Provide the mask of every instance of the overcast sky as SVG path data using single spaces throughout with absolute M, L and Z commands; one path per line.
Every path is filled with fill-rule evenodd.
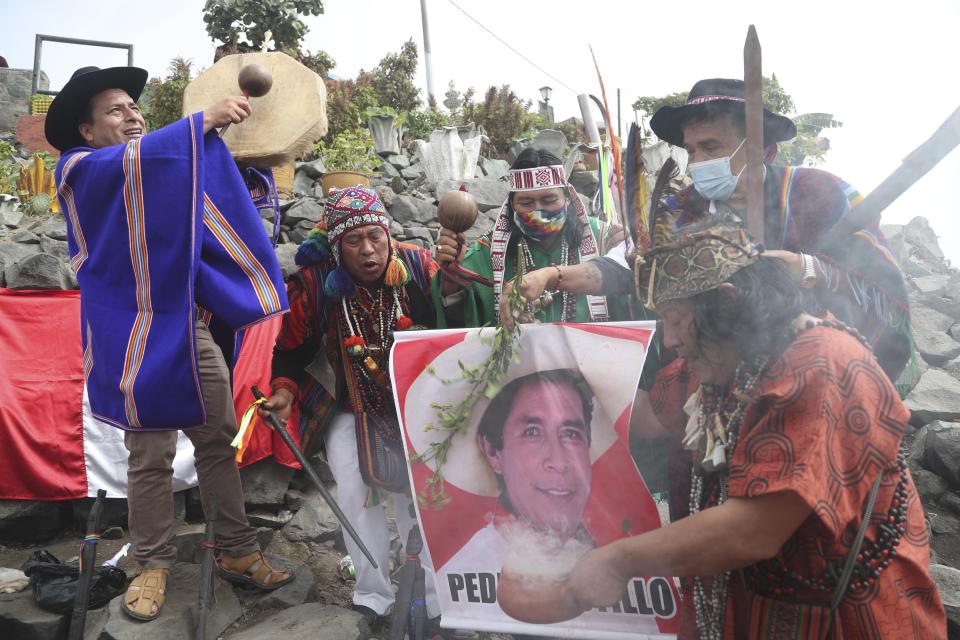
M 629 106 L 637 96 L 688 90 L 696 80 L 707 77 L 742 77 L 742 46 L 748 24 L 756 24 L 762 45 L 764 74 L 776 73 L 781 85 L 793 96 L 799 112 L 827 111 L 844 123 L 841 129 L 828 132 L 833 147 L 823 168 L 837 174 L 867 194 L 960 105 L 960 82 L 955 68 L 960 58 L 960 1 L 926 0 L 908 3 L 853 3 L 813 0 L 800 3 L 687 1 L 683 2 L 468 0 L 452 1 L 555 78 L 527 63 L 459 11 L 450 0 L 427 0 L 435 91 L 440 102 L 450 80 L 461 90 L 508 84 L 523 97 L 537 101 L 541 85 L 553 86 L 552 104 L 558 119 L 579 115 L 575 93 L 600 93 L 587 45 L 594 47 L 614 113 L 617 87 L 621 89 L 624 132 L 634 116 Z M 14 68 L 32 68 L 35 33 L 135 44 L 135 64 L 161 75 L 175 55 L 194 60 L 196 68 L 212 65 L 213 48 L 202 23 L 203 0 L 144 0 L 122 4 L 101 1 L 45 0 L 38 2 L 4 1 L 5 26 L 0 52 Z M 305 48 L 326 50 L 338 63 L 333 75 L 348 77 L 375 66 L 385 53 L 395 51 L 411 36 L 424 51 L 419 0 L 325 0 L 325 15 L 309 18 Z M 905 223 L 917 214 L 927 217 L 940 237 L 941 246 L 956 266 L 960 264 L 960 203 L 955 191 L 960 181 L 959 148 L 884 213 L 884 223 Z M 124 52 L 49 43 L 43 49 L 43 66 L 55 88 L 61 87 L 75 68 L 87 65 L 109 66 L 126 63 Z M 422 54 L 417 79 L 427 93 Z

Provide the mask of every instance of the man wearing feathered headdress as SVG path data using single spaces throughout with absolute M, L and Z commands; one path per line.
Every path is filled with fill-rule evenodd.
M 678 412 L 685 418 L 671 435 L 685 448 L 689 491 L 678 498 L 687 503 L 689 514 L 656 531 L 624 539 L 591 551 L 578 562 L 565 587 L 565 601 L 577 610 L 612 605 L 621 598 L 630 575 L 674 575 L 683 578 L 685 596 L 679 638 L 945 638 L 945 616 L 938 590 L 930 576 L 928 538 L 922 507 L 908 469 L 902 439 L 910 415 L 872 353 L 868 339 L 830 314 L 819 318 L 807 312 L 807 299 L 787 261 L 766 255 L 728 213 L 675 230 L 669 224 L 670 209 L 664 205 L 655 212 L 649 249 L 636 261 L 639 295 L 653 306 L 663 322 L 663 344 L 675 352 L 700 383 Z
M 281 420 L 287 420 L 294 406 L 299 406 L 302 447 L 308 455 L 323 444 L 337 487 L 337 501 L 380 567 L 374 568 L 349 537 L 344 539 L 357 571 L 352 603 L 372 625 L 395 601 L 390 576 L 390 541 L 382 498 L 391 497 L 402 542 L 416 522 L 408 489 L 407 467 L 392 392 L 388 363 L 394 332 L 434 326 L 434 318 L 430 298 L 430 281 L 437 269 L 428 251 L 390 239 L 388 213 L 375 191 L 359 186 L 331 192 L 326 200 L 323 219 L 300 246 L 295 260 L 301 268 L 289 279 L 287 292 L 292 312 L 285 316 L 273 355 L 272 396 L 263 409 L 275 411 Z M 425 557 L 422 562 L 427 571 L 427 609 L 432 617 L 440 614 L 429 563 Z

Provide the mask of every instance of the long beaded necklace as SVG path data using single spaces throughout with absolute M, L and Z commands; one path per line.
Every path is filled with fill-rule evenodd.
M 727 459 L 732 458 L 737 444 L 744 414 L 750 402 L 757 383 L 765 371 L 769 358 L 762 357 L 750 363 L 742 362 L 737 367 L 728 393 L 724 394 L 719 387 L 702 385 L 698 427 L 703 433 L 719 439 L 725 449 Z M 709 589 L 701 576 L 693 577 L 694 604 L 699 638 L 706 640 L 722 640 L 730 571 L 713 577 Z M 727 501 L 727 464 L 714 468 L 712 474 L 705 474 L 699 461 L 703 457 L 698 454 L 698 462 L 693 466 L 689 508 L 691 515 L 711 506 L 716 506 Z M 707 448 L 708 438 L 704 438 L 703 449 Z
M 342 332 L 348 336 L 343 341 L 350 359 L 350 364 L 359 375 L 378 386 L 389 389 L 389 379 L 386 373 L 389 351 L 393 341 L 393 331 L 408 329 L 412 323 L 408 317 L 403 314 L 398 287 L 389 287 L 391 295 L 389 303 L 385 304 L 384 297 L 385 287 L 379 287 L 373 292 L 363 287 L 358 286 L 356 295 L 349 298 L 342 298 L 340 319 Z
M 560 322 L 574 322 L 576 315 L 576 296 L 564 290 L 561 294 L 561 307 Z M 524 259 L 525 270 L 529 272 L 537 269 L 533 259 L 531 251 L 525 237 L 519 240 Z M 565 266 L 569 264 L 570 256 L 569 245 L 564 235 L 561 239 L 561 247 L 560 266 Z M 553 294 L 545 291 L 541 298 L 541 309 L 544 313 L 554 303 Z

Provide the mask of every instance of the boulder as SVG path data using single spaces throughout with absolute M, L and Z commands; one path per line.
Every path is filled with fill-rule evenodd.
M 943 259 L 944 255 L 939 246 L 937 236 L 933 229 L 931 228 L 927 219 L 921 216 L 917 216 L 901 229 L 905 241 L 917 249 L 921 251 L 924 258 L 928 259 L 932 258 L 938 261 Z
M 938 295 L 944 293 L 947 289 L 950 277 L 947 275 L 932 275 L 916 278 L 912 281 L 913 285 L 923 294 L 933 294 Z
M 949 639 L 960 637 L 960 570 L 953 567 L 937 564 L 930 564 L 929 569 L 931 577 L 937 585 L 947 614 L 947 631 Z
M 424 224 L 431 221 L 436 220 L 437 207 L 433 203 L 406 195 L 401 195 L 397 197 L 389 211 L 393 219 L 402 225 L 413 222 Z
M 380 173 L 388 180 L 389 180 L 395 177 L 401 176 L 400 170 L 391 163 L 387 162 L 382 165 L 380 169 Z
M 590 198 L 594 197 L 599 187 L 599 177 L 596 171 L 574 171 L 571 175 L 569 180 L 571 184 L 577 192 Z
M 390 154 L 385 157 L 385 162 L 398 169 L 402 169 L 410 166 L 411 164 L 409 157 L 402 153 L 400 154 Z
M 296 171 L 294 177 L 292 188 L 293 195 L 307 195 L 312 194 L 317 181 L 304 171 Z
M 911 325 L 914 332 L 920 331 L 937 332 L 943 333 L 947 331 L 953 326 L 956 321 L 948 315 L 934 309 L 918 304 L 911 304 Z
M 34 230 L 41 235 L 57 240 L 65 241 L 67 238 L 67 232 L 65 220 L 60 214 L 49 218 L 39 226 L 39 228 Z
M 914 331 L 915 345 L 918 352 L 925 361 L 934 366 L 942 366 L 960 354 L 960 344 L 946 333 L 920 329 Z
M 289 278 L 298 268 L 295 262 L 295 256 L 298 248 L 297 244 L 291 243 L 279 244 L 274 250 L 281 268 L 282 275 L 285 280 Z
M 0 638 L 22 640 L 56 640 L 60 638 L 65 638 L 69 627 L 69 620 L 64 616 L 49 612 L 42 609 L 37 605 L 31 590 L 27 589 L 18 593 L 8 594 L 0 594 Z
M 511 165 L 505 160 L 481 157 L 479 161 L 479 166 L 484 176 L 495 179 L 505 178 Z
M 918 492 L 924 505 L 933 505 L 946 491 L 948 486 L 947 481 L 942 478 L 935 473 L 924 469 L 913 471 L 912 475 Z
M 238 590 L 237 595 L 241 601 L 243 610 L 247 614 L 280 609 L 286 609 L 317 600 L 317 587 L 316 578 L 310 568 L 302 564 L 298 565 L 286 558 L 270 554 L 265 554 L 266 559 L 276 569 L 293 573 L 294 577 L 293 581 L 273 591 L 245 590 Z
M 12 289 L 64 289 L 69 288 L 68 281 L 63 272 L 61 259 L 52 255 L 38 253 L 27 257 L 5 267 L 4 274 L 6 287 Z
M 39 244 L 39 236 L 31 231 L 26 229 L 18 229 L 17 231 L 10 235 L 10 240 L 13 242 L 26 245 Z
M 953 488 L 960 488 L 960 423 L 935 421 L 929 425 L 926 438 L 925 447 L 927 466 Z
M 568 145 L 568 141 L 565 135 L 562 131 L 551 129 L 545 129 L 538 132 L 531 142 L 531 146 L 548 151 L 562 160 Z
M 476 199 L 479 210 L 483 212 L 493 209 L 499 209 L 507 198 L 509 191 L 509 186 L 505 181 L 498 179 L 485 177 L 466 180 L 442 180 L 437 184 L 436 193 L 438 198 L 449 191 L 457 190 L 463 185 L 472 196 Z
M 912 437 L 912 442 L 909 449 L 907 461 L 910 468 L 914 475 L 921 470 L 926 470 L 926 439 L 928 431 L 928 426 L 924 425 L 918 429 Z
M 913 414 L 910 421 L 917 425 L 926 424 L 934 420 L 960 420 L 960 381 L 945 372 L 931 367 L 924 373 L 913 390 L 909 393 L 904 402 L 907 407 Z
M 958 357 L 945 364 L 943 367 L 944 371 L 946 372 L 955 379 L 960 380 L 960 357 Z
M 315 225 L 323 219 L 323 215 L 324 209 L 322 205 L 312 198 L 303 198 L 290 207 L 285 213 L 284 218 L 284 222 L 290 226 L 294 226 L 302 221 L 308 221 Z
M 147 624 L 132 619 L 120 610 L 122 597 L 114 598 L 106 608 L 106 619 L 97 640 L 194 640 L 201 566 L 196 564 L 179 563 L 174 565 L 167 580 L 166 599 L 160 616 Z M 211 607 L 207 620 L 207 640 L 214 640 L 222 635 L 227 628 L 244 613 L 231 585 L 215 577 L 215 588 L 211 598 Z
M 434 235 L 428 227 L 422 225 L 410 224 L 404 226 L 403 237 L 410 241 L 418 239 L 425 242 L 429 245 L 434 244 Z
M 38 542 L 50 539 L 60 532 L 64 515 L 60 502 L 17 500 L 0 500 L 0 540 L 4 540 L 24 542 Z
M 959 322 L 952 325 L 950 329 L 948 330 L 948 334 L 955 340 L 960 340 L 960 322 Z
M 246 514 L 249 522 L 252 526 L 273 529 L 281 529 L 292 520 L 293 514 L 288 510 L 282 509 L 275 513 L 265 510 L 248 510 Z
M 372 632 L 360 613 L 331 605 L 307 603 L 281 611 L 242 631 L 231 636 L 231 640 L 367 640 Z
M 65 262 L 69 259 L 69 252 L 68 243 L 65 241 L 54 239 L 47 236 L 40 236 L 40 244 L 41 252 L 56 257 Z
M 920 303 L 936 310 L 951 317 L 955 321 L 960 321 L 960 302 L 950 297 L 937 294 L 921 294 L 919 298 Z
M 5 194 L 0 194 L 0 227 L 4 226 L 12 228 L 16 228 L 20 223 L 24 215 L 22 211 L 19 207 L 19 200 L 15 197 Z
M 330 507 L 317 491 L 307 495 L 301 507 L 295 514 L 290 522 L 284 526 L 282 533 L 285 538 L 293 542 L 319 542 L 335 539 L 339 532 L 341 525 Z
M 294 469 L 277 463 L 273 458 L 267 458 L 241 469 L 240 474 L 243 486 L 244 500 L 248 509 L 256 509 L 261 508 L 276 512 L 284 505 L 284 495 L 288 488 Z
M 289 237 L 289 241 L 298 245 L 304 241 L 315 226 L 315 224 L 308 220 L 302 220 L 290 229 Z
M 396 192 L 388 185 L 377 186 L 376 191 L 381 201 L 385 207 L 389 209 L 393 204 L 397 196 Z
M 318 158 L 309 162 L 297 163 L 296 171 L 305 175 L 314 180 L 320 179 L 326 171 L 324 165 L 322 158 Z
M 951 513 L 955 517 L 960 517 L 960 495 L 947 489 L 940 497 L 937 504 Z

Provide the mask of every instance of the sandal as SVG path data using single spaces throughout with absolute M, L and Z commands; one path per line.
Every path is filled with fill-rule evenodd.
M 237 585 L 271 591 L 289 583 L 294 579 L 294 575 L 286 572 L 274 570 L 264 557 L 262 551 L 258 550 L 247 555 L 235 558 L 223 552 L 216 560 L 219 575 L 224 579 Z
M 166 568 L 156 568 L 152 569 L 143 569 L 140 574 L 136 576 L 128 587 L 121 604 L 122 610 L 128 615 L 136 620 L 149 621 L 158 617 L 165 599 L 165 590 L 167 578 L 170 570 Z M 152 609 L 156 603 L 156 612 Z

